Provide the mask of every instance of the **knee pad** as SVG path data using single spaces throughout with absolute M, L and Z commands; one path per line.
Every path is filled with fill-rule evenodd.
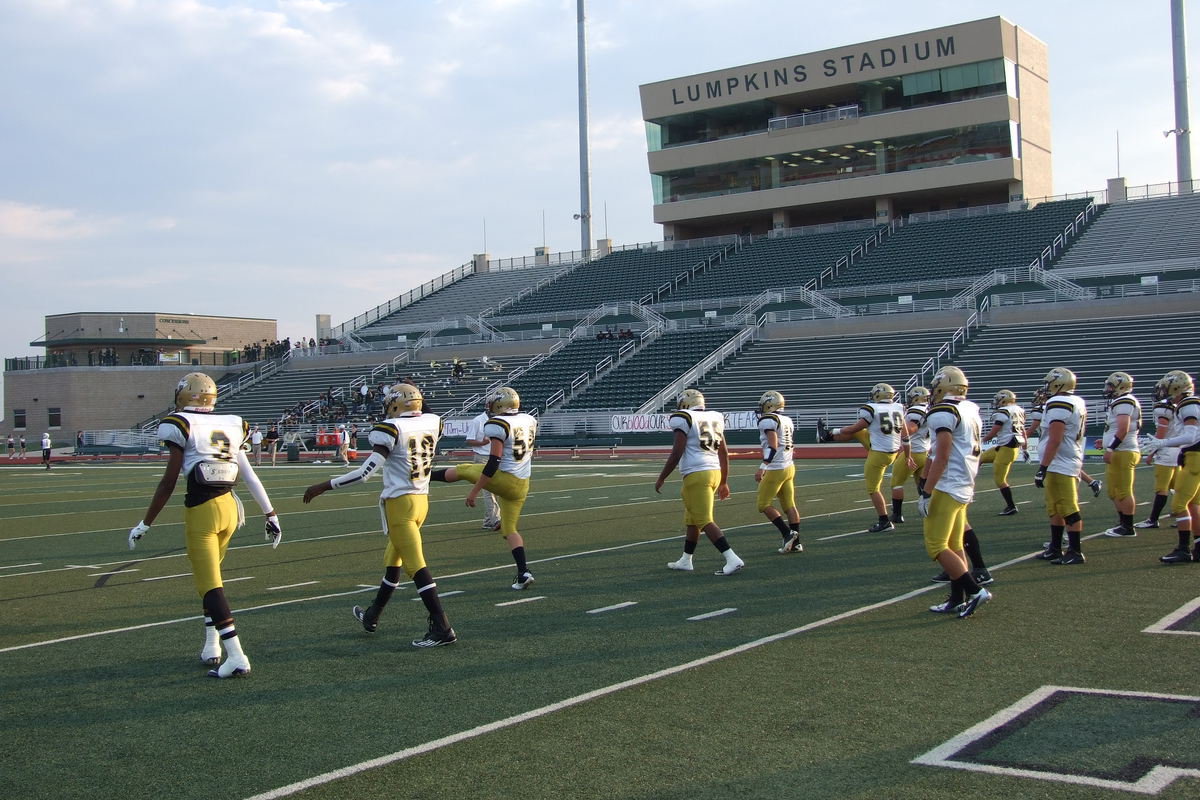
M 1064 521 L 1068 526 L 1072 526 L 1082 521 L 1082 515 L 1078 512 L 1073 512 L 1072 514 L 1064 516 Z

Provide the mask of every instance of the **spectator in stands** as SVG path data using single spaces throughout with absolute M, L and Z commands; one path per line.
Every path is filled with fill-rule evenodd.
M 250 437 L 251 451 L 255 459 L 255 465 L 260 466 L 261 462 L 263 434 L 257 424 L 252 426 Z
M 338 457 L 342 459 L 343 466 L 350 466 L 349 455 L 349 435 L 344 424 L 339 424 L 337 428 L 337 449 Z
M 455 382 L 461 381 L 465 375 L 465 363 L 456 357 L 453 359 L 452 374 Z
M 280 436 L 276 423 L 272 422 L 269 427 L 265 437 L 267 448 L 271 456 L 272 467 L 276 465 L 276 458 Z

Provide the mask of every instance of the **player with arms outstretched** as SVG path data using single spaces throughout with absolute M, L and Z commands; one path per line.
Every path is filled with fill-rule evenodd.
M 518 522 L 529 491 L 532 461 L 538 421 L 531 415 L 520 411 L 520 397 L 513 388 L 505 386 L 497 389 L 488 399 L 486 404 L 490 417 L 483 427 L 483 433 L 490 443 L 487 463 L 460 464 L 453 467 L 434 469 L 431 479 L 444 482 L 469 481 L 473 483 L 465 501 L 467 506 L 474 508 L 479 494 L 485 489 L 496 497 L 500 508 L 500 533 L 509 545 L 517 572 L 512 588 L 516 590 L 526 589 L 535 580 L 528 568 L 523 538 L 518 530 Z
M 420 390 L 414 385 L 401 383 L 390 387 L 383 399 L 386 419 L 374 425 L 367 438 L 373 451 L 356 470 L 309 487 L 302 498 L 306 504 L 327 491 L 366 480 L 376 471 L 382 471 L 384 485 L 380 497 L 380 511 L 388 543 L 384 558 L 384 575 L 373 602 L 365 609 L 355 605 L 351 611 L 367 632 L 376 632 L 381 614 L 399 584 L 402 569 L 412 581 L 428 613 L 429 627 L 425 636 L 411 642 L 413 646 L 425 648 L 452 644 L 458 639 L 442 607 L 433 576 L 425 561 L 420 527 L 427 517 L 429 480 L 437 444 L 442 428 L 440 417 L 423 411 L 424 403 Z
M 895 525 L 889 517 L 881 490 L 884 473 L 908 444 L 907 426 L 904 418 L 905 410 L 902 404 L 895 401 L 896 392 L 890 384 L 876 383 L 870 391 L 870 401 L 859 408 L 856 421 L 850 426 L 826 430 L 822 421 L 818 420 L 818 439 L 823 442 L 856 440 L 860 431 L 869 431 L 871 445 L 864 466 L 864 476 L 867 493 L 878 516 L 878 521 L 868 529 L 869 533 L 894 530 Z
M 205 642 L 200 655 L 203 663 L 220 666 L 207 674 L 212 677 L 224 678 L 247 675 L 252 670 L 237 633 L 231 608 L 224 592 L 220 568 L 232 535 L 244 522 L 244 508 L 232 488 L 242 479 L 265 516 L 265 539 L 275 547 L 281 539 L 281 526 L 266 492 L 248 460 L 243 446 L 249 437 L 249 426 L 238 416 L 213 413 L 218 393 L 213 379 L 202 373 L 191 373 L 180 379 L 175 392 L 175 412 L 163 418 L 156 434 L 167 446 L 169 459 L 143 520 L 129 532 L 128 545 L 132 550 L 145 535 L 173 493 L 181 471 L 187 477 L 184 518 L 186 546 L 195 585 L 202 600 L 205 618 Z M 221 664 L 222 646 L 227 657 Z
M 685 389 L 676 399 L 677 410 L 670 415 L 669 422 L 673 437 L 672 449 L 655 484 L 655 493 L 660 493 L 667 478 L 678 465 L 683 478 L 682 494 L 685 532 L 684 551 L 678 560 L 668 563 L 668 569 L 693 572 L 693 558 L 701 530 L 723 556 L 724 564 L 714 572 L 719 576 L 731 575 L 743 568 L 744 563 L 730 547 L 721 529 L 714 521 L 714 498 L 724 500 L 731 494 L 728 484 L 729 458 L 724 436 L 724 419 L 721 413 L 706 409 L 704 396 L 697 389 Z

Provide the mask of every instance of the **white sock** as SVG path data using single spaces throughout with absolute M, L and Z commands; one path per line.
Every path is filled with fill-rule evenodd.
M 233 658 L 244 658 L 245 656 L 235 629 L 232 625 L 219 631 L 221 638 L 221 643 L 226 650 L 227 660 Z M 230 632 L 234 634 L 225 639 L 225 635 Z

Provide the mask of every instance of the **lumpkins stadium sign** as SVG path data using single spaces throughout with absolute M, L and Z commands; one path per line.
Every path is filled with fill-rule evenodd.
M 670 90 L 672 104 L 677 105 L 737 97 L 760 91 L 802 86 L 810 80 L 810 75 L 819 75 L 825 84 L 839 78 L 866 78 L 876 71 L 889 69 L 898 65 L 921 65 L 922 69 L 932 66 L 928 62 L 956 55 L 955 39 L 952 35 L 866 50 L 859 49 L 825 58 L 818 63 L 811 64 L 799 61 L 789 64 L 786 60 L 771 68 L 749 72 L 732 72 L 722 77 L 672 86 Z

